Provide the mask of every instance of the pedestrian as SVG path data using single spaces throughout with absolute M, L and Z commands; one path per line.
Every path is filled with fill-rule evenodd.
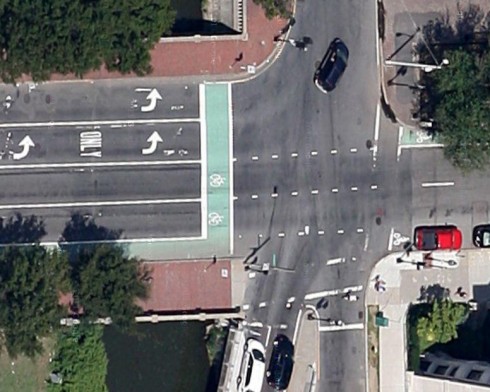
M 386 282 L 381 279 L 380 275 L 377 275 L 375 279 L 375 283 L 374 286 L 375 290 L 379 292 L 383 292 L 386 291 Z
M 375 290 L 379 292 L 382 292 L 386 291 L 386 287 L 380 282 L 382 281 L 379 281 L 375 283 Z

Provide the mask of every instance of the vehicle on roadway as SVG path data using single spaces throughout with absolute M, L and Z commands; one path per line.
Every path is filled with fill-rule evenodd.
M 347 66 L 349 55 L 348 49 L 340 38 L 335 38 L 331 43 L 323 59 L 314 74 L 314 84 L 325 94 L 332 91 L 336 86 L 343 74 Z
M 294 358 L 294 346 L 287 336 L 280 334 L 278 334 L 273 343 L 273 349 L 266 375 L 268 384 L 276 390 L 283 390 L 288 387 L 292 372 L 294 363 L 293 356 Z
M 415 247 L 419 250 L 457 250 L 461 249 L 462 243 L 462 233 L 455 225 L 442 225 L 440 226 L 419 226 L 414 231 L 414 241 Z
M 485 248 L 489 248 L 490 246 L 490 224 L 483 224 L 481 225 L 475 226 L 473 229 L 473 235 L 472 237 L 473 243 L 476 247 Z
M 241 366 L 240 374 L 237 379 L 237 390 L 240 392 L 261 392 L 265 371 L 265 349 L 262 343 L 255 339 L 251 338 L 246 341 L 244 347 L 244 351 Z

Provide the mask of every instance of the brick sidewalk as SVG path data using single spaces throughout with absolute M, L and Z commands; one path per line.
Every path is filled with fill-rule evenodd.
M 205 40 L 201 37 L 199 42 L 168 42 L 158 43 L 152 51 L 152 63 L 153 71 L 148 77 L 164 77 L 220 75 L 230 74 L 237 76 L 241 73 L 246 77 L 246 65 L 253 65 L 259 66 L 264 63 L 273 52 L 276 47 L 274 39 L 287 24 L 286 20 L 278 18 L 268 20 L 260 6 L 254 4 L 252 0 L 247 0 L 247 40 L 238 39 L 213 40 L 209 37 Z M 110 73 L 103 67 L 101 70 L 90 72 L 84 75 L 84 79 L 109 79 L 137 77 L 133 74 L 123 75 L 119 73 Z M 77 78 L 71 74 L 65 75 L 53 74 L 50 80 L 72 80 Z M 235 61 L 240 56 L 242 61 Z
M 407 36 L 415 33 L 417 26 L 422 29 L 429 21 L 438 19 L 444 21 L 449 17 L 450 24 L 454 27 L 460 10 L 465 11 L 469 5 L 480 6 L 485 15 L 490 9 L 488 0 L 461 0 L 457 1 L 439 0 L 380 0 L 377 5 L 384 10 L 384 16 L 379 20 L 379 24 L 384 24 L 384 37 L 379 37 L 382 41 L 380 54 L 382 82 L 386 100 L 394 113 L 398 122 L 409 127 L 418 127 L 418 123 L 412 117 L 412 102 L 416 97 L 413 92 L 419 77 L 419 73 L 423 71 L 419 68 L 408 68 L 406 73 L 396 76 L 401 67 L 387 66 L 383 62 L 391 57 L 393 61 L 415 62 L 411 48 L 417 37 L 411 41 L 399 52 L 395 53 L 407 40 Z M 391 79 L 396 83 L 391 86 L 387 83 Z M 443 70 L 435 70 L 431 72 L 443 72 Z M 443 59 L 437 59 L 440 64 Z M 400 37 L 395 37 L 398 32 Z

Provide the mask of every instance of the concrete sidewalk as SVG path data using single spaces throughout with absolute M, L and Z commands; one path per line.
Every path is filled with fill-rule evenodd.
M 299 321 L 298 327 L 293 338 L 293 342 L 295 346 L 294 365 L 290 383 L 287 391 L 296 392 L 309 392 L 314 391 L 317 382 L 320 378 L 320 343 L 319 320 L 309 320 L 307 316 L 313 313 L 317 318 L 320 318 L 315 308 L 305 307 L 299 314 Z
M 424 71 L 420 68 L 409 67 L 404 70 L 399 66 L 391 66 L 384 64 L 388 60 L 415 63 L 419 63 L 412 46 L 419 42 L 423 42 L 423 28 L 431 22 L 441 21 L 445 25 L 447 18 L 455 31 L 457 22 L 463 17 L 470 4 L 479 7 L 485 16 L 490 10 L 490 3 L 486 0 L 461 0 L 457 1 L 439 0 L 378 0 L 378 17 L 380 45 L 380 60 L 382 87 L 387 104 L 400 124 L 413 128 L 419 126 L 417 119 L 413 118 L 413 103 L 418 100 L 417 96 L 420 92 L 418 84 L 420 77 L 420 73 Z M 435 59 L 433 65 L 440 65 L 442 59 Z M 431 71 L 434 72 L 443 72 L 443 69 Z
M 474 298 L 478 303 L 490 300 L 490 250 L 469 249 L 459 252 L 459 267 L 450 269 L 425 269 L 417 270 L 415 265 L 407 263 L 397 263 L 396 259 L 401 256 L 403 252 L 392 253 L 379 261 L 371 273 L 369 285 L 366 290 L 366 306 L 373 305 L 378 305 L 383 314 L 389 321 L 388 327 L 379 327 L 379 392 L 395 392 L 416 391 L 412 385 L 413 373 L 406 370 L 407 356 L 406 347 L 407 343 L 406 328 L 405 324 L 407 311 L 410 303 L 417 303 L 420 296 L 422 287 L 437 285 L 450 290 L 451 298 L 455 301 L 463 301 L 454 293 L 458 287 L 462 287 L 468 294 L 467 300 Z M 386 292 L 377 292 L 374 287 L 375 279 L 378 275 L 386 284 Z

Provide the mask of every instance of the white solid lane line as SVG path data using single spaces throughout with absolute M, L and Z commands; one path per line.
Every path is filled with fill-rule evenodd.
M 320 326 L 319 329 L 320 332 L 330 332 L 334 331 L 353 330 L 360 330 L 364 329 L 364 324 L 362 323 L 353 323 L 351 324 L 346 324 L 339 326 Z
M 201 204 L 201 233 L 204 238 L 208 238 L 208 205 L 207 201 L 208 191 L 207 154 L 207 132 L 206 109 L 205 84 L 199 84 L 199 113 L 200 135 L 200 151 L 202 159 L 201 166 L 201 197 L 203 201 Z M 234 203 L 230 202 L 232 207 Z
M 233 127 L 232 86 L 231 82 L 228 85 L 228 100 L 229 140 L 228 152 L 229 156 L 228 159 L 230 160 L 229 165 L 229 184 L 230 206 L 229 218 L 230 238 L 230 254 L 233 255 L 234 253 L 234 205 L 231 199 L 234 193 L 234 168 L 231 159 L 233 156 L 233 147 L 234 143 L 233 134 L 234 136 Z
M 388 245 L 388 251 L 392 251 L 393 245 L 394 229 L 392 226 L 390 233 Z
M 85 127 L 101 125 L 131 125 L 142 124 L 149 125 L 153 124 L 180 123 L 200 122 L 200 118 L 180 118 L 178 119 L 144 119 L 122 120 L 111 120 L 89 121 L 60 121 L 38 122 L 12 123 L 0 123 L 0 128 L 33 128 L 62 126 L 71 127 L 81 126 Z
M 375 127 L 374 134 L 374 142 L 372 150 L 373 156 L 373 164 L 374 166 L 377 158 L 378 146 L 379 133 L 380 121 L 380 105 L 378 102 L 376 109 Z
M 36 169 L 47 169 L 70 168 L 84 168 L 107 167 L 116 167 L 139 166 L 153 166 L 172 165 L 201 164 L 202 160 L 175 160 L 173 161 L 169 160 L 161 161 L 120 161 L 98 162 L 81 162 L 59 163 L 49 163 L 27 164 L 22 164 L 0 165 L 0 170 Z
M 98 201 L 76 202 L 43 203 L 21 204 L 0 205 L 0 210 L 23 209 L 61 208 L 84 207 L 124 206 L 141 205 L 173 204 L 182 203 L 201 203 L 201 198 L 194 198 L 192 199 L 167 199 L 145 200 L 108 201 Z
M 434 187 L 441 187 L 454 186 L 455 184 L 454 182 L 450 181 L 448 182 L 430 182 L 422 183 L 421 186 L 425 188 Z
M 336 289 L 310 293 L 305 295 L 304 300 L 312 300 L 324 297 L 330 296 L 334 296 L 338 295 L 342 293 L 353 292 L 357 292 L 362 291 L 363 287 L 362 285 L 358 285 L 360 286 L 356 286 L 346 287 L 342 289 Z
M 345 261 L 345 258 L 334 258 L 326 261 L 326 265 L 333 265 L 346 262 Z
M 74 245 L 90 243 L 121 243 L 125 244 L 130 243 L 147 243 L 164 242 L 187 241 L 201 241 L 206 238 L 200 236 L 198 237 L 151 237 L 147 238 L 125 239 L 108 240 L 92 241 L 76 241 L 64 242 L 50 241 L 40 242 L 40 245 L 47 246 L 56 247 L 60 245 L 67 244 Z

